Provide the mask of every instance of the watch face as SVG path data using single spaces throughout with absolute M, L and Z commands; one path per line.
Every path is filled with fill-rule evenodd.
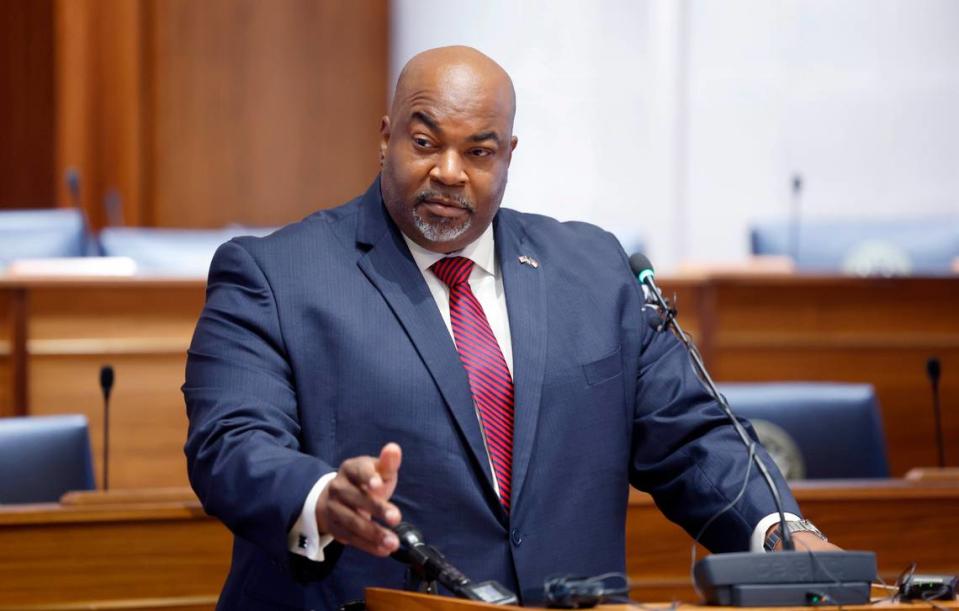
M 781 427 L 769 421 L 760 419 L 750 419 L 759 440 L 770 455 L 785 478 L 789 480 L 804 479 L 806 471 L 804 460 L 798 446 L 791 436 Z

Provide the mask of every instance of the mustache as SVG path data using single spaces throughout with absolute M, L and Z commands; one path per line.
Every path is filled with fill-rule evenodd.
M 443 202 L 445 204 L 458 206 L 471 212 L 475 211 L 475 204 L 467 198 L 456 194 L 446 194 L 435 191 L 422 191 L 416 195 L 416 204 L 418 205 L 430 200 Z

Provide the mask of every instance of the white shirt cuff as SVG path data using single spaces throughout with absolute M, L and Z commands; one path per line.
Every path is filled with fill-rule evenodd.
M 771 526 L 779 521 L 779 512 L 766 515 L 758 524 L 754 530 L 751 538 L 750 547 L 750 551 L 755 552 L 765 552 L 764 546 L 767 530 Z M 802 521 L 800 517 L 794 514 L 788 512 L 784 514 L 787 522 L 795 522 Z
M 316 508 L 319 496 L 332 479 L 336 476 L 336 472 L 331 472 L 321 477 L 314 485 L 307 496 L 298 519 L 288 533 L 288 548 L 291 552 L 305 557 L 313 561 L 322 562 L 324 558 L 323 549 L 333 541 L 333 536 L 319 533 L 316 517 Z

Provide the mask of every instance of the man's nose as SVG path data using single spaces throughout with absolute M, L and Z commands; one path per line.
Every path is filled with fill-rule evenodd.
M 432 179 L 445 185 L 459 185 L 465 183 L 468 179 L 465 172 L 463 161 L 457 151 L 452 150 L 448 150 L 441 153 L 430 173 Z

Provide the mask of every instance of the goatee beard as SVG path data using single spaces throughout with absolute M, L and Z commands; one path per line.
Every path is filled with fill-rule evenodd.
M 453 219 L 442 219 L 432 222 L 425 219 L 419 214 L 419 207 L 415 207 L 412 216 L 414 224 L 424 238 L 431 242 L 440 243 L 452 241 L 462 236 L 470 227 L 473 219 L 472 215 L 468 216 L 464 221 L 460 221 Z

